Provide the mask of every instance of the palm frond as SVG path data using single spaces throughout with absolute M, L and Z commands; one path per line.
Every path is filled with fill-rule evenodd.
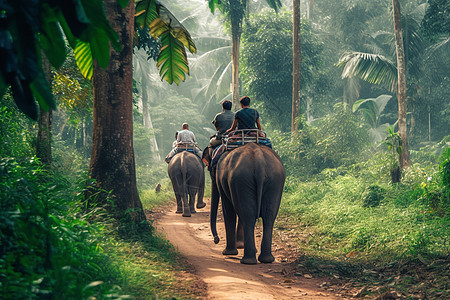
M 157 60 L 157 66 L 160 70 L 160 75 L 162 80 L 166 80 L 170 85 L 174 82 L 179 86 L 180 81 L 184 81 L 186 77 L 186 74 L 189 74 L 188 62 L 184 46 L 181 42 L 172 35 L 170 30 L 168 26 L 167 26 L 165 31 L 161 31 L 161 27 L 158 27 L 159 35 L 161 42 L 162 46 L 159 54 Z M 154 22 L 158 22 L 160 20 L 155 18 Z
M 341 76 L 343 78 L 347 78 L 352 76 L 356 76 L 370 83 L 380 85 L 385 87 L 392 91 L 396 91 L 397 79 L 397 69 L 392 61 L 381 55 L 358 52 L 350 52 L 343 55 L 337 65 L 337 66 L 343 68 Z
M 266 1 L 270 7 L 276 11 L 277 13 L 278 11 L 278 9 L 281 8 L 282 4 L 280 0 L 266 0 Z
M 189 68 L 185 46 L 191 53 L 195 53 L 197 49 L 189 33 L 185 28 L 166 7 L 155 0 L 140 0 L 136 2 L 136 12 L 135 16 L 136 24 L 141 28 L 148 27 L 151 35 L 154 39 L 160 39 L 161 43 L 161 48 L 157 60 L 157 66 L 160 70 L 160 77 L 171 84 L 174 82 L 178 85 L 181 81 L 185 81 L 186 75 L 189 74 Z

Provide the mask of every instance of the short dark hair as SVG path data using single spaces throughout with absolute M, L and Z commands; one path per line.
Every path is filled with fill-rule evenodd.
M 227 110 L 231 110 L 232 106 L 232 102 L 228 100 L 227 100 L 223 102 L 222 105 L 223 109 Z
M 248 106 L 250 103 L 250 98 L 248 96 L 244 96 L 240 98 L 240 103 L 245 106 Z
M 183 123 L 182 126 L 183 129 L 188 129 L 189 127 L 188 123 Z

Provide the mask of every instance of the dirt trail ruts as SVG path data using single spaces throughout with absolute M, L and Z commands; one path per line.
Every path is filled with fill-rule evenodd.
M 168 239 L 189 262 L 196 271 L 196 275 L 203 279 L 208 287 L 208 299 L 275 299 L 279 300 L 290 299 L 341 299 L 325 292 L 319 287 L 323 280 L 292 275 L 287 276 L 288 263 L 282 261 L 281 254 L 274 250 L 275 262 L 271 264 L 243 265 L 239 261 L 243 254 L 243 249 L 239 249 L 239 254 L 235 256 L 225 256 L 221 253 L 225 246 L 225 233 L 223 222 L 218 220 L 218 230 L 221 241 L 216 245 L 213 241 L 209 226 L 209 199 L 205 199 L 208 204 L 204 209 L 198 211 L 189 218 L 183 217 L 175 212 L 175 204 L 155 219 L 154 225 L 158 231 L 164 233 Z M 258 252 L 261 236 L 257 227 L 256 234 Z

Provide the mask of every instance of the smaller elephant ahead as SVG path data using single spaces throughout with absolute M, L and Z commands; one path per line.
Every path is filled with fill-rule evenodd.
M 190 217 L 192 213 L 196 212 L 194 207 L 195 201 L 195 197 L 197 194 L 197 209 L 204 208 L 207 204 L 203 201 L 205 182 L 204 166 L 198 156 L 187 151 L 183 151 L 172 158 L 168 166 L 168 174 L 171 180 L 177 203 L 177 209 L 176 213 L 183 213 L 183 217 Z

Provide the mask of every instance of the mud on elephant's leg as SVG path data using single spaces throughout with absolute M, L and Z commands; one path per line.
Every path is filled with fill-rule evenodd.
M 268 221 L 263 218 L 263 236 L 261 244 L 261 252 L 258 258 L 258 260 L 262 263 L 272 263 L 275 259 L 273 255 L 271 250 L 272 238 L 274 219 L 273 221 L 271 217 Z
M 241 263 L 246 264 L 257 264 L 256 255 L 255 238 L 254 231 L 256 220 L 257 219 L 251 218 L 247 220 L 246 221 L 244 225 L 244 239 L 245 243 L 244 248 L 244 255 L 240 261 Z
M 225 197 L 222 192 L 222 207 L 226 232 L 226 247 L 221 254 L 226 255 L 237 255 L 238 251 L 236 247 L 236 216 L 233 205 L 232 205 L 230 200 Z

